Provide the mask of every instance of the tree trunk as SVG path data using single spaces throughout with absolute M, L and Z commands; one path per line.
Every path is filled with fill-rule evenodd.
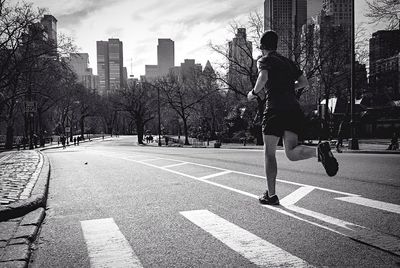
M 190 145 L 188 137 L 188 132 L 187 119 L 185 118 L 181 118 L 183 119 L 184 131 L 185 139 L 185 143 L 183 144 L 187 145 Z
M 43 126 L 42 117 L 42 113 L 39 109 L 38 112 L 38 125 L 39 141 L 40 147 L 44 147 L 45 145 L 44 133 Z
M 7 126 L 6 134 L 6 138 L 5 149 L 12 149 L 13 147 L 13 143 L 14 125 L 14 111 L 15 99 L 11 100 L 11 103 L 8 115 Z
M 84 141 L 84 118 L 86 117 L 82 116 L 80 118 L 80 125 L 81 137 L 80 135 L 82 141 L 83 139 Z
M 13 147 L 13 132 L 14 130 L 13 125 L 9 124 L 7 126 L 6 134 L 6 138 L 5 149 L 12 149 Z
M 139 119 L 141 118 L 136 118 L 135 120 L 136 126 L 138 137 L 138 142 L 139 144 L 143 144 L 144 130 L 144 125 L 143 120 Z

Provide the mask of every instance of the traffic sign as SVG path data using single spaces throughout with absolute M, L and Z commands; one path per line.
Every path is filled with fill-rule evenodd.
M 35 101 L 25 101 L 25 112 L 30 113 L 36 113 L 37 111 L 37 102 Z

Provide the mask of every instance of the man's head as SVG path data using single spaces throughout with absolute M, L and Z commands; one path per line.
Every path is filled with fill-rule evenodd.
M 260 39 L 260 49 L 265 50 L 277 50 L 278 36 L 275 31 L 269 30 L 265 32 L 264 33 Z

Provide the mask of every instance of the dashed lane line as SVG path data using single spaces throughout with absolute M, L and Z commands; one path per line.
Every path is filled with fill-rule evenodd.
M 163 166 L 163 168 L 169 168 L 185 165 L 189 163 L 187 162 L 181 162 L 181 163 L 166 165 L 167 166 Z
M 193 211 L 188 211 L 180 212 L 181 214 L 193 223 L 213 236 L 233 250 L 237 252 L 250 261 L 259 266 L 266 267 L 314 267 L 302 259 L 293 255 L 286 251 L 264 240 L 242 228 L 214 214 L 207 210 L 195 210 Z
M 227 170 L 217 173 L 212 174 L 205 176 L 199 178 L 199 179 L 204 180 L 213 178 L 224 175 L 231 173 L 231 171 Z

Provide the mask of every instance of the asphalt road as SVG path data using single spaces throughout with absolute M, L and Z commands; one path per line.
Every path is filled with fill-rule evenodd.
M 288 162 L 282 150 L 277 153 L 279 167 L 277 189 L 282 205 L 275 207 L 259 205 L 257 198 L 265 189 L 263 154 L 261 150 L 198 148 L 174 148 L 147 146 L 137 146 L 133 137 L 122 137 L 109 140 L 93 142 L 74 147 L 45 151 L 51 162 L 51 176 L 47 215 L 31 259 L 30 267 L 253 267 L 261 266 L 272 267 L 306 267 L 310 266 L 347 267 L 391 267 L 400 265 L 400 155 L 346 154 L 337 155 L 340 166 L 339 174 L 331 179 L 326 175 L 320 163 L 313 159 L 297 162 Z

